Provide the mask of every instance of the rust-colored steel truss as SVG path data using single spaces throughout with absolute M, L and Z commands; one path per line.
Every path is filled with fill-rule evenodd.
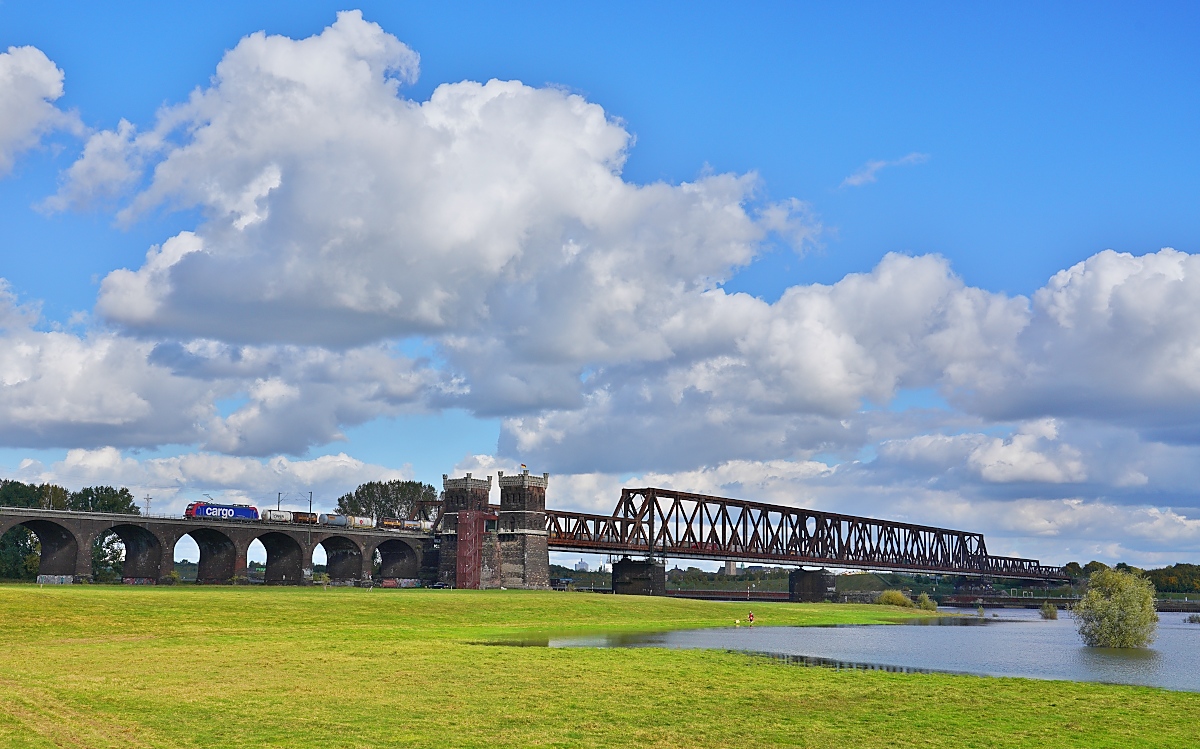
M 546 510 L 546 527 L 550 549 L 681 558 L 748 561 L 1028 579 L 1065 580 L 1062 568 L 1041 565 L 1037 560 L 989 556 L 982 534 L 652 488 L 625 489 L 612 516 L 553 510 Z

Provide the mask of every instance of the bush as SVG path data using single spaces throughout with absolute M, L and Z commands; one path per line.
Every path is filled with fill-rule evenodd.
M 1078 622 L 1078 631 L 1085 644 L 1092 647 L 1133 648 L 1146 646 L 1155 639 L 1158 619 L 1154 604 L 1154 587 L 1149 579 L 1135 573 L 1105 568 L 1096 570 L 1090 575 L 1086 592 L 1072 610 Z
M 1200 624 L 1200 614 L 1192 614 L 1185 618 L 1186 623 Z
M 1058 607 L 1049 601 L 1045 601 L 1040 610 L 1040 615 L 1043 620 L 1057 620 L 1058 616 Z
M 918 596 L 916 603 L 917 608 L 924 610 L 931 611 L 937 610 L 938 605 L 935 601 L 931 599 L 927 593 L 923 592 Z
M 910 608 L 914 606 L 913 601 L 907 597 L 904 593 L 898 590 L 884 590 L 876 600 L 876 604 L 897 606 Z

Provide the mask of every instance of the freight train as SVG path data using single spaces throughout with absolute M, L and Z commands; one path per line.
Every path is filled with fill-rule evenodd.
M 405 520 L 393 518 L 382 518 L 377 525 L 373 518 L 356 516 L 266 509 L 261 512 L 253 506 L 232 504 L 219 504 L 207 502 L 193 502 L 187 506 L 183 517 L 193 519 L 212 519 L 253 521 L 327 526 L 349 528 L 372 528 L 377 527 L 389 530 L 406 530 L 429 531 L 433 529 L 433 522 L 422 520 Z

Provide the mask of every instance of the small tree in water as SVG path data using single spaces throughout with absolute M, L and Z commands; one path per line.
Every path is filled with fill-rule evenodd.
M 1094 571 L 1089 577 L 1087 591 L 1073 609 L 1073 615 L 1077 620 L 1079 633 L 1085 644 L 1092 647 L 1133 648 L 1146 646 L 1155 639 L 1158 619 L 1154 604 L 1155 588 L 1150 580 L 1135 573 L 1105 568 Z
M 1058 620 L 1058 610 L 1056 605 L 1049 601 L 1045 601 L 1040 610 L 1040 615 L 1043 620 Z

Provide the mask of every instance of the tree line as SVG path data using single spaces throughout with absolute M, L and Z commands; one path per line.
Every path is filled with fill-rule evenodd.
M 29 484 L 5 479 L 0 481 L 0 506 L 29 508 L 117 513 L 138 515 L 140 511 L 131 492 L 126 487 L 95 486 L 73 491 L 54 484 Z M 33 579 L 37 575 L 40 547 L 36 535 L 23 527 L 17 526 L 0 537 L 0 579 Z M 119 577 L 122 551 L 117 536 L 110 535 L 93 546 L 93 572 L 96 578 L 101 580 Z

